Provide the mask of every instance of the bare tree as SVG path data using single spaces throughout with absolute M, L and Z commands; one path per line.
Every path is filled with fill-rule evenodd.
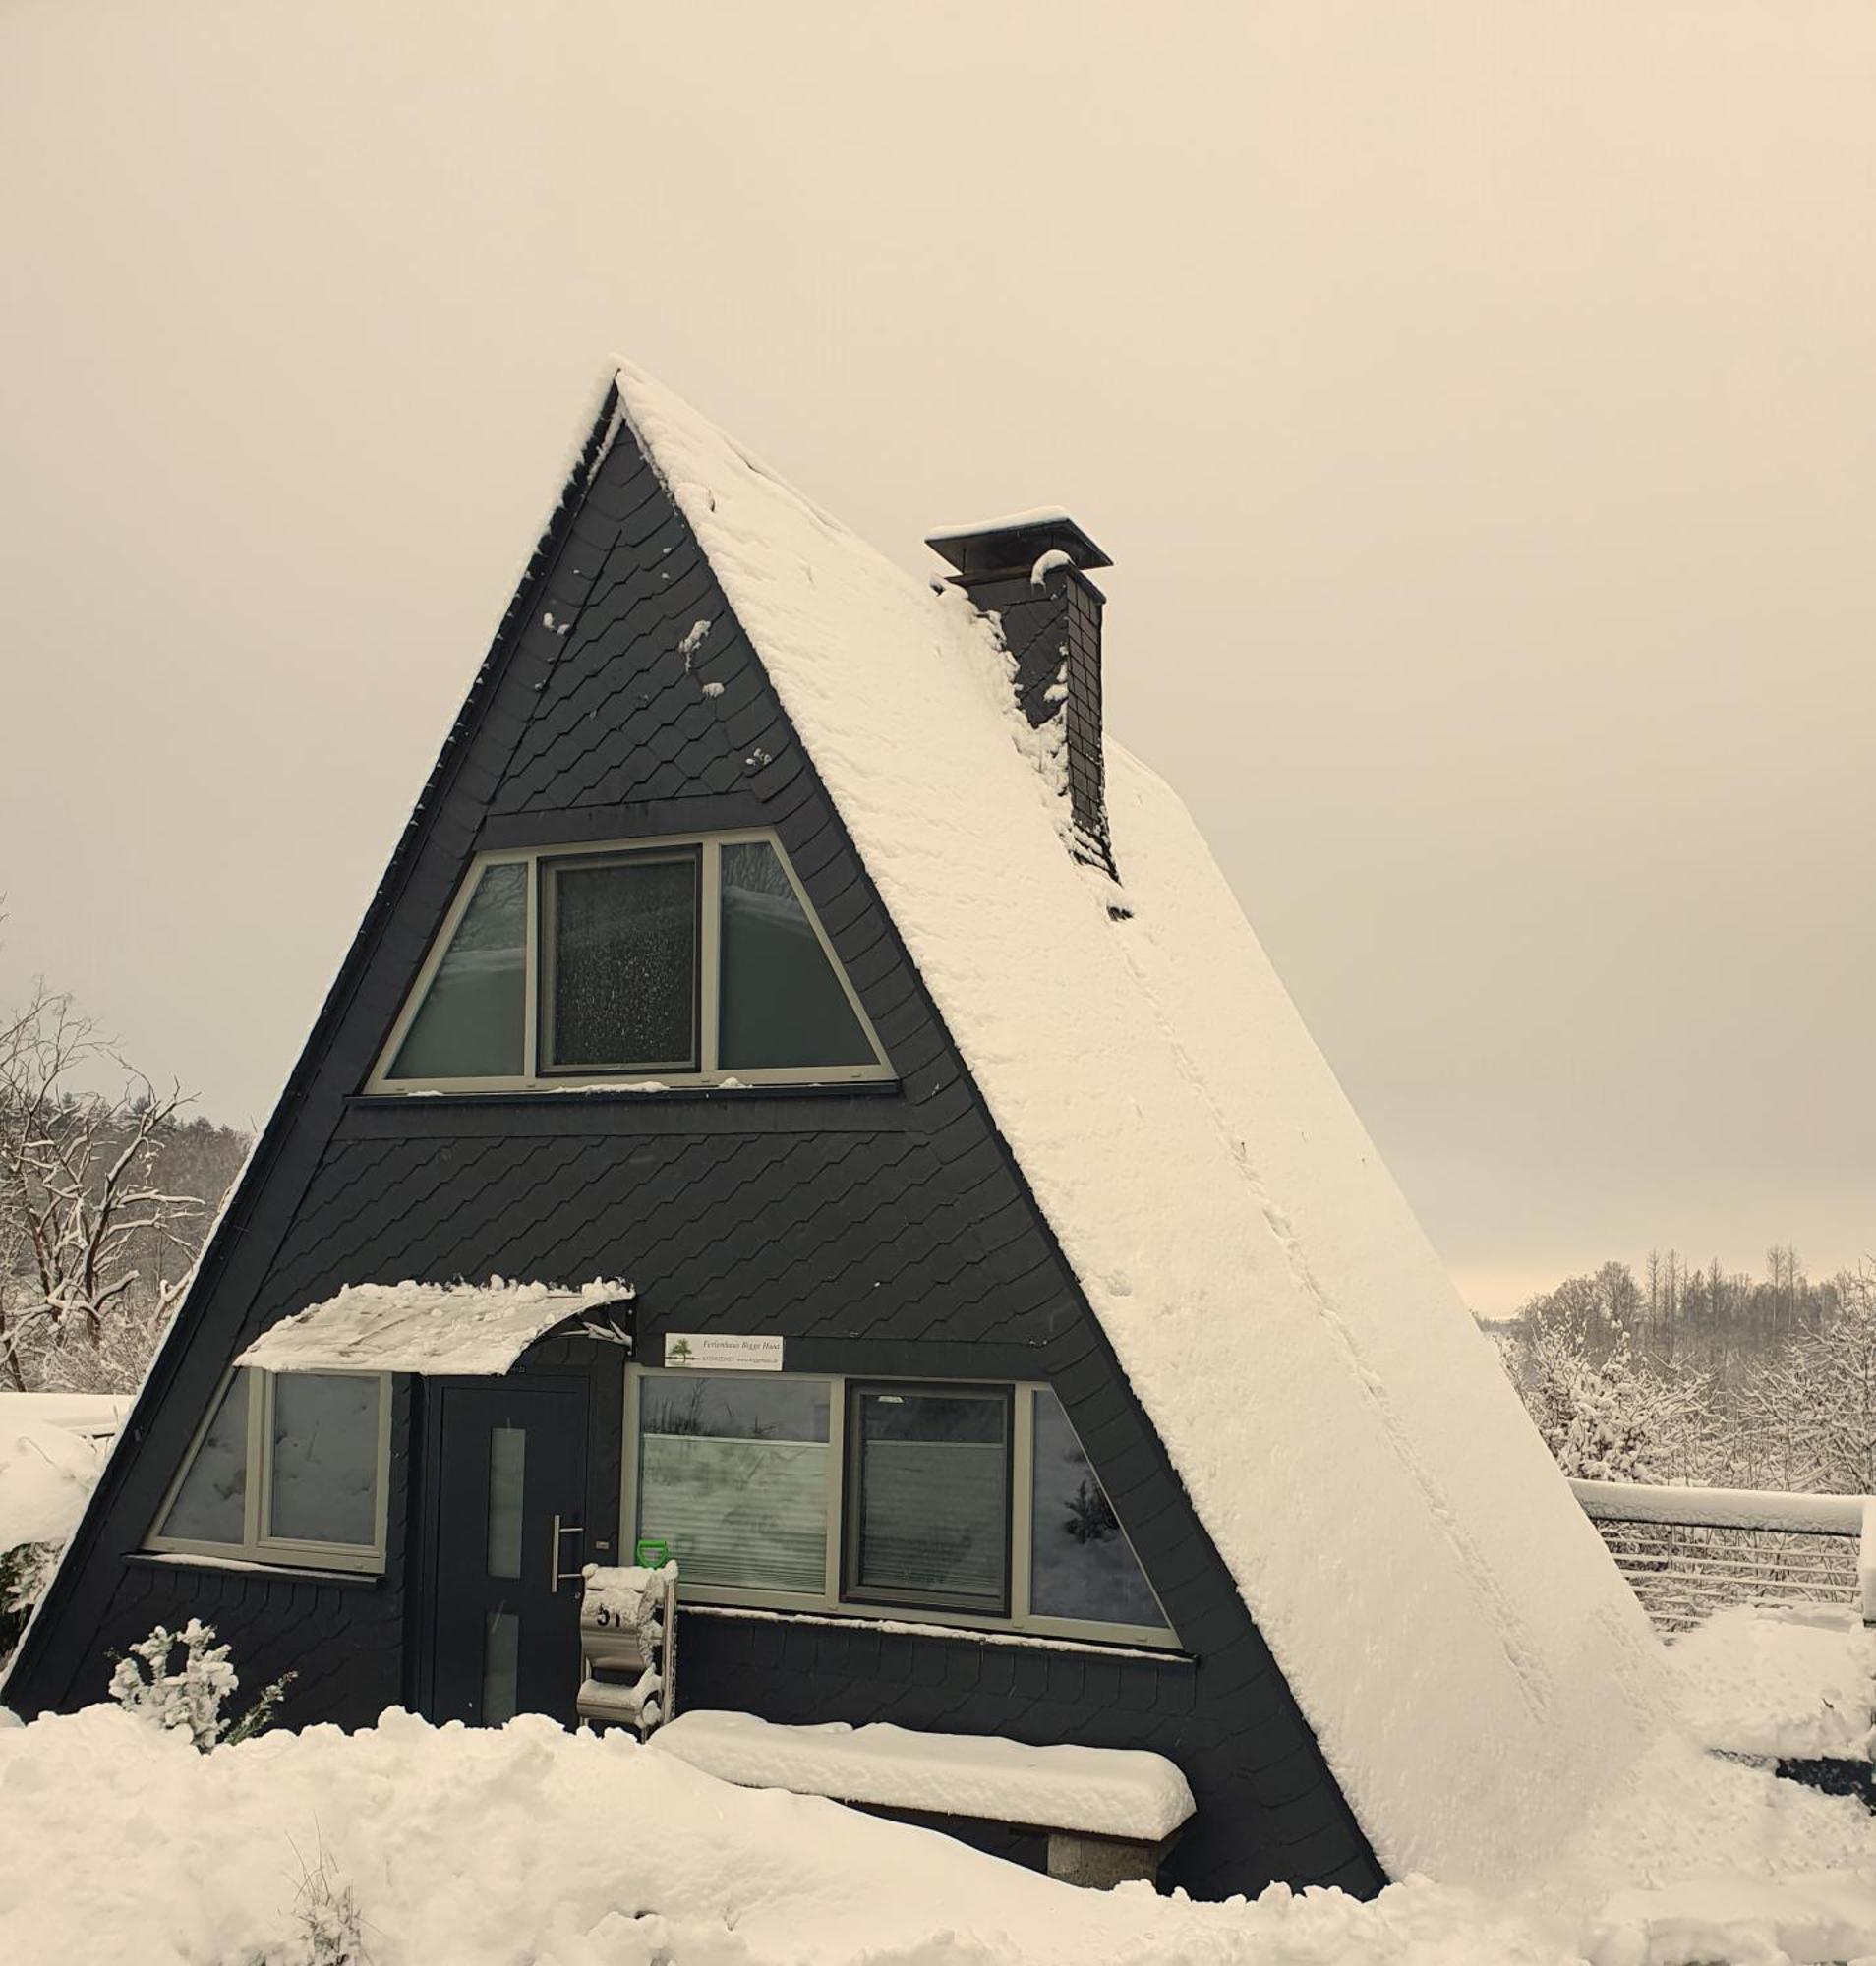
M 40 987 L 25 1009 L 0 1021 L 0 1380 L 20 1390 L 49 1382 L 104 1387 L 132 1380 L 181 1294 L 188 1266 L 163 1260 L 172 1249 L 193 1256 L 192 1230 L 203 1211 L 201 1196 L 168 1191 L 156 1177 L 159 1146 L 185 1100 L 178 1085 L 163 1093 L 126 1063 L 66 995 Z M 114 1094 L 85 1089 L 84 1080 L 116 1076 L 122 1089 Z

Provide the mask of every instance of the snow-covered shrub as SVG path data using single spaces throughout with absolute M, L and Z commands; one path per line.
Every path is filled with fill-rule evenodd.
M 362 1922 L 354 1887 L 340 1879 L 322 1850 L 317 1867 L 303 1867 L 303 1879 L 293 1906 L 293 1917 L 301 1932 L 295 1966 L 370 1966 L 363 1940 Z
M 57 1544 L 30 1542 L 0 1551 L 0 1666 L 4 1666 L 19 1642 L 33 1607 L 48 1583 L 59 1553 Z
M 1626 1332 L 1621 1330 L 1599 1359 L 1579 1331 L 1561 1322 L 1530 1325 L 1506 1349 L 1506 1363 L 1527 1409 L 1565 1475 L 1579 1478 L 1655 1483 L 1667 1478 L 1700 1399 L 1696 1383 L 1663 1375 L 1634 1361 Z
M 186 1730 L 199 1751 L 205 1753 L 217 1745 L 234 1744 L 263 1730 L 270 1721 L 292 1675 L 285 1676 L 264 1689 L 244 1715 L 234 1721 L 223 1717 L 222 1706 L 238 1688 L 239 1680 L 228 1660 L 228 1646 L 215 1644 L 215 1629 L 192 1618 L 179 1634 L 159 1625 L 115 1665 L 109 1687 L 110 1697 L 126 1710 L 147 1717 L 163 1730 Z

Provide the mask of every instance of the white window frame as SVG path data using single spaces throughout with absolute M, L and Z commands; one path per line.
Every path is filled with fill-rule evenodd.
M 943 1379 L 873 1373 L 760 1372 L 630 1365 L 626 1371 L 624 1453 L 622 1457 L 619 1548 L 627 1561 L 636 1550 L 641 1396 L 646 1380 L 719 1378 L 763 1382 L 782 1378 L 825 1384 L 829 1395 L 829 1449 L 827 1471 L 827 1584 L 822 1592 L 686 1584 L 679 1552 L 679 1602 L 814 1614 L 871 1622 L 897 1617 L 931 1626 L 1111 1643 L 1172 1652 L 1182 1649 L 1170 1620 L 1158 1627 L 1039 1615 L 1030 1609 L 1033 1504 L 1035 1396 L 1053 1390 L 1045 1381 L 962 1379 L 959 1385 L 1011 1387 L 1012 1440 L 1010 1494 L 1010 1616 L 1002 1617 L 870 1595 L 864 1599 L 842 1597 L 847 1554 L 844 1543 L 849 1384 L 902 1383 L 918 1389 L 943 1388 Z
M 368 1094 L 418 1095 L 458 1092 L 614 1090 L 647 1092 L 717 1085 L 817 1085 L 890 1081 L 895 1075 L 884 1049 L 778 836 L 766 828 L 488 850 L 474 856 L 365 1084 Z M 648 1067 L 547 1069 L 541 1050 L 543 974 L 551 958 L 544 942 L 544 865 L 592 863 L 674 850 L 699 851 L 701 864 L 697 993 L 699 1069 L 671 1070 Z M 764 843 L 773 848 L 874 1057 L 862 1065 L 727 1069 L 720 1066 L 721 849 L 727 844 Z M 509 863 L 527 867 L 524 962 L 523 1070 L 520 1074 L 394 1079 L 387 1076 L 487 868 Z
M 255 1367 L 234 1367 L 223 1376 L 155 1515 L 153 1527 L 144 1545 L 148 1551 L 212 1557 L 292 1568 L 381 1574 L 386 1562 L 392 1388 L 391 1374 L 366 1371 L 322 1370 L 313 1376 L 346 1376 L 375 1379 L 380 1387 L 373 1541 L 369 1546 L 272 1535 L 265 1531 L 270 1518 L 274 1386 L 281 1374 Z M 160 1533 L 238 1370 L 249 1371 L 243 1532 L 240 1542 L 214 1542 L 200 1538 L 168 1536 Z

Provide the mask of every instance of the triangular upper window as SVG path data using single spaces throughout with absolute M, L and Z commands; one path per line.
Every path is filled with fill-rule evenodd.
M 502 863 L 482 869 L 446 950 L 438 963 L 421 1006 L 404 1036 L 387 1077 L 403 1080 L 517 1075 L 522 1071 L 526 983 L 527 867 L 521 863 Z
M 889 1077 L 890 1066 L 779 843 L 767 834 L 662 839 L 601 849 L 520 851 L 486 856 L 472 869 L 393 1030 L 372 1083 L 380 1091 L 517 1088 L 620 1079 L 698 1082 L 834 1082 Z

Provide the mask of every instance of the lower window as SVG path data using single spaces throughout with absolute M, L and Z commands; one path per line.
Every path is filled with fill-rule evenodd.
M 329 1568 L 378 1569 L 383 1566 L 389 1380 L 381 1374 L 343 1372 L 271 1373 L 241 1367 L 231 1375 L 164 1505 L 149 1548 Z
M 681 1591 L 694 1601 L 871 1613 L 895 1606 L 927 1620 L 1168 1646 L 1178 1642 L 1057 1396 L 1046 1386 L 853 1380 L 796 1375 L 643 1369 L 631 1373 L 635 1446 L 624 1526 L 630 1543 L 659 1545 L 678 1562 Z

